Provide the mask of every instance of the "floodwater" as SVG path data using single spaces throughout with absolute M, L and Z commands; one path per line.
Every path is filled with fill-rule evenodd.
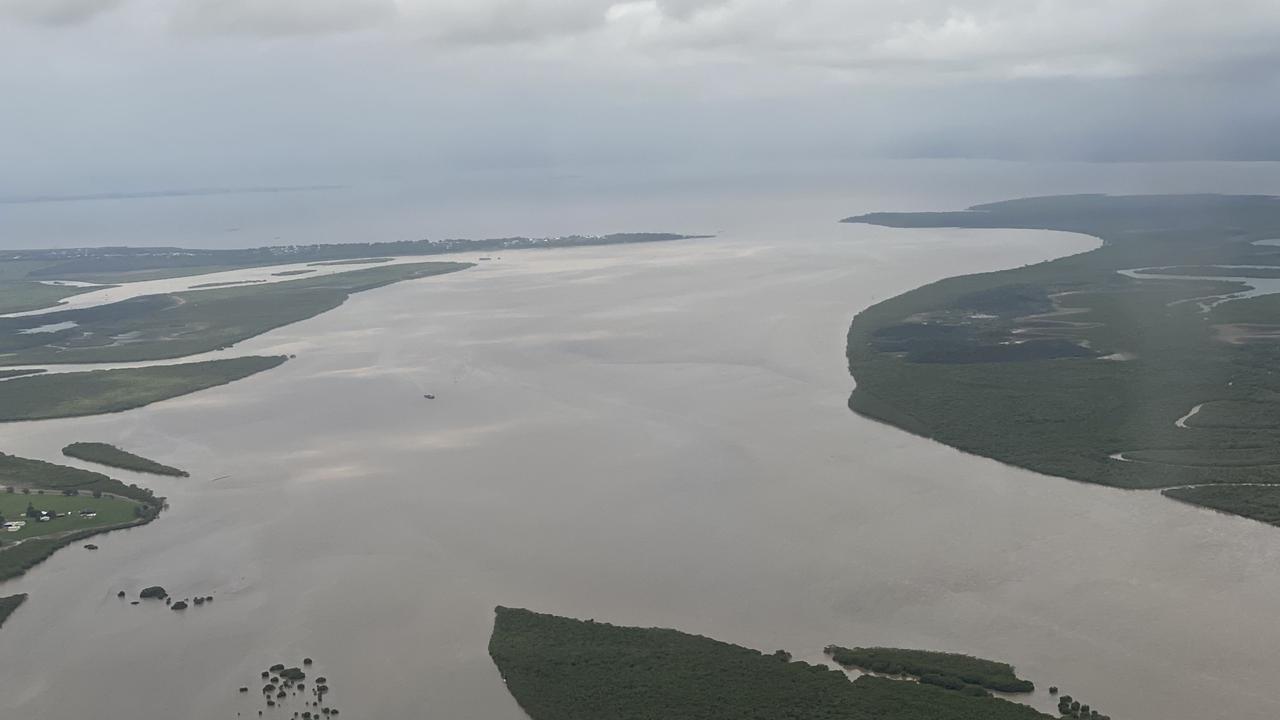
M 522 719 L 485 653 L 493 606 L 500 604 L 624 624 L 667 626 L 816 661 L 826 644 L 881 644 L 961 651 L 1011 662 L 1043 688 L 1052 684 L 1114 717 L 1135 720 L 1200 717 L 1275 718 L 1280 709 L 1270 683 L 1280 670 L 1280 627 L 1271 621 L 1280 588 L 1280 529 L 1175 503 L 1154 493 L 1117 490 L 1044 477 L 956 451 L 856 416 L 844 406 L 853 384 L 844 363 L 844 332 L 857 309 L 943 276 L 1014 266 L 1088 249 L 1095 241 L 1070 234 L 1023 231 L 894 230 L 830 222 L 855 209 L 827 197 L 770 223 L 766 209 L 723 224 L 716 240 L 508 253 L 469 270 L 359 294 L 337 310 L 243 343 L 230 353 L 296 353 L 284 366 L 240 382 L 117 415 L 4 425 L 0 437 L 6 452 L 55 460 L 71 440 L 108 441 L 192 472 L 190 479 L 127 476 L 169 497 L 172 507 L 150 526 L 99 536 L 97 552 L 70 547 L 0 591 L 32 594 L 0 632 L 0 717 L 222 720 L 257 715 L 257 693 L 239 694 L 267 665 L 313 656 L 344 717 Z M 158 583 L 178 597 L 214 595 L 215 603 L 180 613 L 115 598 Z

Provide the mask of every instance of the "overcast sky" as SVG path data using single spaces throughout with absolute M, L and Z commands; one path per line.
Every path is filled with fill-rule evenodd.
M 1100 160 L 1133 159 L 1280 159 L 1280 1 L 1260 0 L 638 0 L 0 0 L 0 192 L 37 194 L 178 187 L 348 181 L 429 172 L 594 166 L 628 168 L 665 164 L 768 166 L 772 163 L 843 163 L 869 156 Z

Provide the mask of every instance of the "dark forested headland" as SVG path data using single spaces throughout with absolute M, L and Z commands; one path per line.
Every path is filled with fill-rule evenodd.
M 849 406 L 859 413 L 970 452 L 1051 475 L 1128 488 L 1168 488 L 1172 497 L 1275 523 L 1280 517 L 1280 484 L 1280 470 L 1280 348 L 1280 294 L 1241 295 L 1248 287 L 1240 276 L 1265 277 L 1280 269 L 1280 248 L 1265 242 L 1280 237 L 1280 199 L 1263 196 L 1126 196 L 1078 195 L 1021 199 L 978 206 L 959 212 L 875 213 L 844 220 L 895 227 L 1026 228 L 1083 232 L 1104 241 L 1096 250 L 1022 268 L 945 279 L 874 305 L 856 316 L 848 333 L 848 360 L 857 384 Z M 1230 274 L 1231 265 L 1259 266 L 1264 269 Z
M 66 456 L 111 467 L 146 473 L 179 477 L 188 477 L 187 472 L 123 450 L 111 444 L 96 442 L 75 442 L 64 447 L 62 451 Z
M 851 681 L 843 672 L 824 666 L 795 661 L 783 650 L 769 654 L 703 637 L 666 629 L 626 627 L 541 614 L 519 609 L 498 608 L 489 651 L 510 692 L 532 720 L 770 720 L 785 718 L 809 720 L 1045 720 L 1050 717 L 1022 704 L 916 682 L 868 676 Z

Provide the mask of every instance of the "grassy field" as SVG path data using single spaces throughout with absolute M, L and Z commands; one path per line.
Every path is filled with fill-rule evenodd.
M 61 548 L 103 532 L 147 523 L 156 517 L 164 505 L 164 499 L 156 497 L 151 490 L 123 482 L 96 472 L 0 453 L 0 485 L 6 488 L 0 495 L 0 510 L 8 520 L 21 519 L 29 504 L 40 510 L 75 513 L 71 516 L 41 523 L 28 519 L 27 525 L 17 533 L 0 532 L 0 581 L 23 574 Z M 93 509 L 99 513 L 96 518 L 82 519 L 78 514 L 81 509 Z M 63 491 L 75 491 L 78 495 L 68 496 Z M 92 497 L 95 492 L 102 493 L 101 497 Z
M 138 502 L 106 496 L 95 498 L 88 494 L 69 497 L 48 489 L 44 494 L 0 493 L 0 514 L 5 521 L 26 520 L 26 525 L 17 532 L 0 531 L 0 543 L 8 545 L 16 541 L 70 531 L 88 530 L 130 522 L 136 519 L 135 509 L 139 507 Z M 46 522 L 40 522 L 23 516 L 29 504 L 37 510 L 56 512 L 61 516 Z M 79 515 L 80 510 L 92 510 L 98 514 L 93 518 L 84 518 Z
M 271 283 L 139 297 L 103 306 L 46 313 L 35 317 L 0 319 L 0 365 L 118 362 L 170 359 L 221 349 L 270 330 L 301 321 L 342 305 L 352 294 L 394 283 L 458 271 L 471 266 L 463 263 L 414 263 L 355 270 L 338 274 Z M 73 321 L 77 326 L 57 332 L 35 334 L 23 332 L 36 326 Z
M 782 718 L 821 720 L 1043 720 L 1048 717 L 1027 706 L 989 697 L 976 697 L 930 685 L 865 676 L 851 682 L 844 673 L 822 666 L 792 661 L 784 654 L 768 654 L 699 636 L 664 629 L 624 627 L 539 614 L 525 610 L 498 608 L 489 652 L 514 698 L 533 720 L 775 720 Z
M 96 442 L 78 442 L 67 445 L 62 451 L 64 455 L 97 464 L 139 472 L 178 477 L 186 477 L 190 475 L 185 471 L 159 463 L 149 459 L 123 450 L 113 445 Z
M 1068 196 L 1010 201 L 952 213 L 879 213 L 847 220 L 899 227 L 1039 228 L 1080 232 L 1103 238 L 1105 245 L 1094 251 L 1016 269 L 951 278 L 909 292 L 866 309 L 853 320 L 848 337 L 849 368 L 858 383 L 849 404 L 857 412 L 967 451 L 1052 475 L 1122 487 L 1164 488 L 1186 484 L 1280 483 L 1280 466 L 1263 462 L 1280 437 L 1280 377 L 1271 372 L 1280 362 L 1280 338 L 1267 337 L 1266 328 L 1280 329 L 1280 299 L 1273 295 L 1206 306 L 1200 299 L 1239 291 L 1241 284 L 1214 280 L 1132 279 L 1116 271 L 1150 266 L 1280 265 L 1280 250 L 1253 241 L 1280 236 L 1280 199 L 1251 196 Z M 1038 349 L 1012 357 L 1006 348 L 1051 342 Z M 1049 298 L 1052 308 L 1029 308 L 1027 297 Z M 1205 408 L 1179 428 L 1174 423 L 1203 402 Z M 1231 511 L 1252 517 L 1246 501 L 1231 504 Z M 1241 323 L 1250 323 L 1250 337 L 1231 332 Z M 1142 462 L 1122 462 L 1110 457 L 1119 452 Z M 1079 349 L 1077 356 L 1061 352 L 1064 343 Z
M 284 357 L 249 356 L 231 359 L 138 368 L 102 370 L 21 377 L 0 382 L 0 422 L 44 419 L 90 415 L 128 410 L 234 381 L 277 366 L 285 361 Z
M 1034 683 L 1016 676 L 1013 667 L 1007 664 L 960 654 L 892 648 L 874 647 L 845 648 L 838 646 L 829 646 L 825 651 L 834 661 L 845 667 L 885 674 L 912 676 L 926 683 L 959 690 L 974 688 L 1013 693 L 1025 693 L 1034 691 Z

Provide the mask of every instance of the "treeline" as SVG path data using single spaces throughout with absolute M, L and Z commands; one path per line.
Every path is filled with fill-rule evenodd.
M 510 692 L 532 720 L 951 720 L 1046 720 L 1050 717 L 1027 706 L 992 697 L 978 697 L 919 683 L 865 676 L 851 682 L 843 672 L 824 666 L 792 661 L 784 651 L 770 654 L 668 629 L 624 627 L 552 616 L 518 609 L 498 608 L 489 651 Z
M 103 465 L 139 472 L 178 477 L 185 477 L 189 475 L 186 471 L 159 463 L 149 459 L 123 450 L 113 445 L 97 442 L 76 442 L 65 446 L 62 451 L 66 456 Z
M 967 692 L 990 690 L 1013 693 L 1028 693 L 1034 690 L 1033 682 L 1017 677 L 1011 665 L 961 654 L 881 647 L 864 647 L 848 648 L 832 645 L 824 650 L 839 665 L 883 674 L 912 676 L 925 683 Z
M 23 593 L 4 597 L 0 597 L 0 626 L 2 626 L 7 619 L 27 598 L 27 594 Z
M 69 490 L 107 493 L 130 499 L 148 505 L 160 506 L 164 499 L 156 497 L 152 490 L 133 484 L 127 484 L 101 473 L 57 464 L 0 453 L 0 485 L 17 488 L 44 489 L 59 491 Z

